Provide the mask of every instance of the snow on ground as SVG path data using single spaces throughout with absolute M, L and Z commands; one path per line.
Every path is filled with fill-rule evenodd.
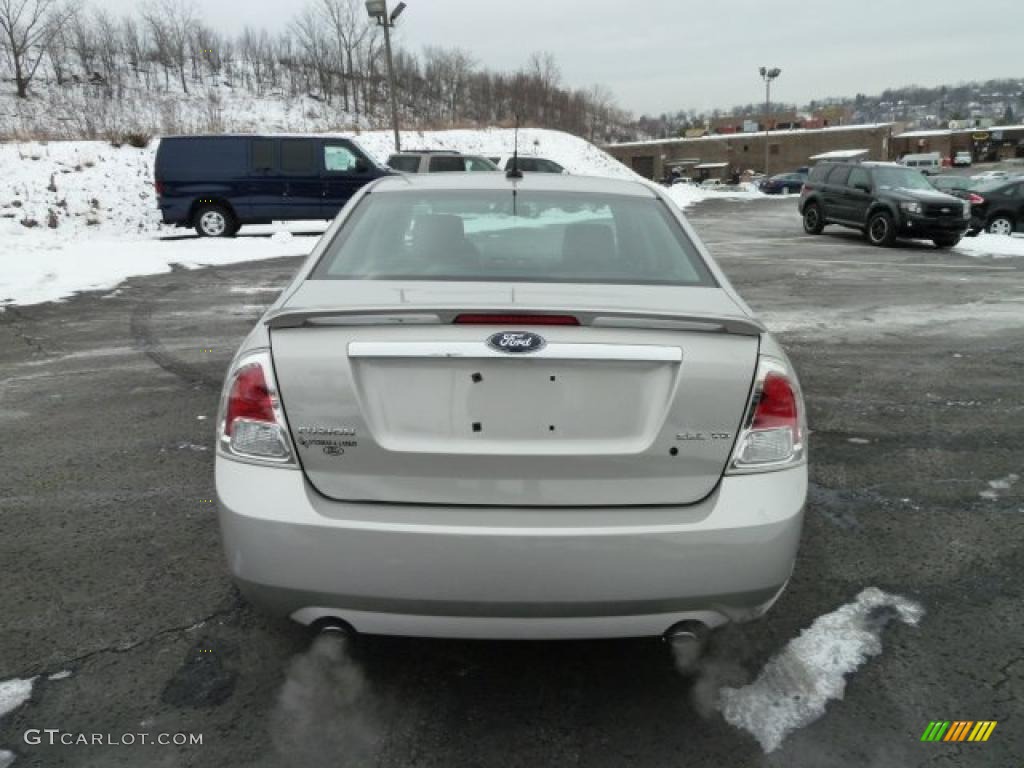
M 30 698 L 35 679 L 35 677 L 26 679 L 13 679 L 0 682 L 0 718 L 22 705 Z
M 980 497 L 992 501 L 998 500 L 1005 492 L 1010 490 L 1012 487 L 1020 478 L 1019 474 L 1011 473 L 1005 477 L 994 480 L 988 482 L 988 488 L 980 492 Z
M 741 184 L 738 188 L 726 187 L 715 189 L 709 189 L 690 184 L 677 184 L 667 189 L 667 195 L 682 209 L 699 202 L 711 199 L 725 199 L 749 201 L 766 199 L 768 196 L 758 190 L 752 183 Z
M 1024 233 L 1017 234 L 1009 237 L 1002 235 L 993 235 L 984 233 L 974 237 L 964 237 L 954 249 L 956 252 L 975 257 L 1011 258 L 1016 257 L 1024 257 Z
M 774 751 L 790 732 L 810 724 L 822 716 L 829 700 L 843 698 L 847 675 L 855 671 L 870 658 L 882 653 L 881 631 L 892 618 L 915 626 L 925 613 L 921 606 L 903 597 L 886 593 L 876 588 L 869 588 L 862 591 L 853 602 L 817 619 L 768 663 L 754 682 L 741 688 L 723 688 L 719 694 L 719 707 L 728 723 L 752 733 L 766 753 Z
M 17 234 L 56 235 L 61 238 L 100 232 L 133 235 L 155 232 L 159 225 L 159 215 L 156 209 L 152 171 L 154 151 L 150 149 L 114 148 L 108 142 L 37 142 L 0 144 L 0 177 L 5 181 L 0 193 L 0 241 L 5 246 L 11 246 L 10 237 Z
M 142 88 L 129 79 L 118 98 L 112 99 L 88 85 L 59 86 L 38 76 L 33 83 L 33 98 L 17 99 L 13 87 L 0 89 L 0 136 L 62 138 L 111 135 L 127 130 L 151 134 L 181 134 L 217 131 L 253 132 L 260 131 L 328 131 L 340 126 L 366 125 L 366 119 L 345 111 L 339 101 L 330 105 L 309 95 L 290 96 L 282 91 L 269 90 L 258 96 L 243 88 L 232 87 L 222 82 L 210 81 L 186 94 L 174 89 L 164 92 Z
M 279 257 L 307 255 L 316 243 L 316 237 L 289 238 L 241 237 L 230 240 L 158 240 L 98 238 L 67 240 L 29 235 L 18 239 L 5 235 L 3 241 L 3 270 L 0 274 L 0 301 L 24 305 L 57 300 L 83 290 L 109 290 L 131 276 L 167 273 L 175 263 L 187 267 L 212 266 Z
M 146 148 L 114 147 L 103 141 L 54 141 L 0 144 L 0 177 L 6 181 L 0 192 L 0 303 L 29 304 L 62 299 L 82 290 L 108 290 L 130 276 L 168 272 L 174 263 L 192 267 L 307 254 L 316 242 L 311 238 L 293 238 L 289 231 L 323 231 L 323 222 L 294 222 L 266 227 L 245 227 L 241 234 L 272 233 L 272 238 L 241 237 L 231 240 L 158 240 L 162 236 L 189 233 L 159 223 L 152 172 L 158 141 Z M 590 142 L 563 132 L 528 128 L 519 130 L 519 149 L 524 154 L 554 159 L 575 174 L 601 176 L 649 183 Z M 512 129 L 403 132 L 403 146 L 410 149 L 446 148 L 474 154 L 505 155 L 513 151 L 515 135 Z M 711 197 L 756 199 L 764 196 L 753 190 L 716 191 L 677 185 L 668 192 L 681 208 Z M 350 134 L 377 160 L 384 163 L 392 150 L 393 134 L 388 130 Z

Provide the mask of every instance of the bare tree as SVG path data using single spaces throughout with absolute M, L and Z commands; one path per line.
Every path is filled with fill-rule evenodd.
M 89 19 L 85 18 L 83 14 L 76 14 L 70 21 L 70 46 L 78 61 L 80 71 L 86 80 L 95 72 L 96 43 L 92 25 Z
M 113 92 L 115 85 L 119 93 L 122 86 L 124 52 L 122 46 L 122 40 L 117 22 L 114 17 L 105 11 L 100 10 L 96 15 L 95 22 L 95 40 L 97 55 L 108 92 Z
M 360 111 L 359 100 L 359 91 L 354 82 L 362 75 L 356 71 L 357 53 L 370 33 L 372 28 L 368 18 L 359 0 L 320 0 L 319 6 L 324 14 L 330 28 L 341 75 L 343 104 L 346 111 L 352 109 L 358 115 Z M 353 96 L 350 103 L 350 90 Z
M 307 6 L 293 21 L 291 27 L 298 45 L 302 52 L 307 71 L 306 75 L 308 82 L 310 70 L 317 85 L 316 89 L 310 88 L 307 81 L 307 91 L 318 90 L 320 95 L 330 104 L 332 100 L 332 59 L 330 43 L 324 28 L 323 20 L 320 14 L 321 9 L 315 6 Z
M 63 29 L 60 29 L 50 38 L 45 47 L 46 54 L 49 62 L 49 67 L 54 76 L 57 85 L 62 86 L 65 82 L 65 77 L 67 70 L 67 64 L 66 57 L 69 46 Z
M 198 22 L 194 6 L 190 0 L 151 0 L 141 14 L 152 36 L 160 62 L 167 68 L 173 68 L 177 70 L 184 93 L 188 93 L 186 74 L 186 67 L 189 57 L 189 43 L 191 30 Z
M 29 86 L 44 56 L 45 50 L 54 36 L 63 29 L 74 14 L 74 8 L 57 0 L 0 0 L 0 31 L 4 39 L 4 45 L 14 70 L 18 98 L 27 98 Z
M 144 53 L 143 49 L 144 43 L 135 19 L 131 16 L 127 16 L 121 23 L 121 38 L 123 42 L 123 49 L 137 81 L 143 61 Z

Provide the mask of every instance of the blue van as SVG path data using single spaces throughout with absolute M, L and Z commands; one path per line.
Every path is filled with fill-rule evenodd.
M 215 136 L 175 136 L 161 139 L 155 159 L 155 184 L 158 203 L 164 223 L 194 227 L 202 237 L 231 237 L 245 224 L 267 223 L 276 220 L 332 219 L 360 187 L 379 177 L 395 173 L 379 165 L 351 139 L 319 136 L 219 135 Z

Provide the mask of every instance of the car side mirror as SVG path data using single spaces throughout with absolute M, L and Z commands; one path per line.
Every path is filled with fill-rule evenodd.
M 859 190 L 865 193 L 870 194 L 872 190 L 870 186 L 865 184 L 858 184 L 854 186 Z

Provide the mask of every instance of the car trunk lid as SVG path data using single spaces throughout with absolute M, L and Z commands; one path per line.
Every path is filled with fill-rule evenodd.
M 564 506 L 683 504 L 699 501 L 714 489 L 725 466 L 746 407 L 758 356 L 759 328 L 721 289 L 648 287 L 491 285 L 464 286 L 411 284 L 385 287 L 361 281 L 302 289 L 268 319 L 275 368 L 284 407 L 303 468 L 311 483 L 324 495 L 340 500 L 440 504 Z M 507 333 L 543 339 L 536 351 L 511 353 L 500 343 Z M 579 319 L 580 326 L 532 323 L 522 315 L 557 313 Z M 452 322 L 460 315 L 517 315 L 512 326 L 478 317 L 470 324 Z

